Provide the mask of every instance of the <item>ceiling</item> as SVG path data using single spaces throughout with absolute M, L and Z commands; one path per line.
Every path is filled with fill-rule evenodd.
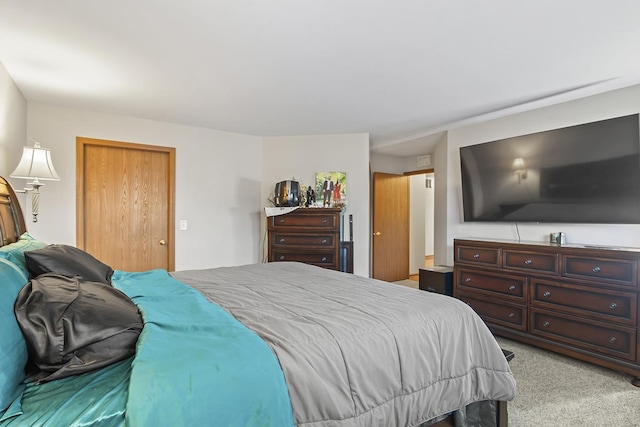
M 99 2 L 80 0 L 0 0 L 0 59 L 27 100 L 254 135 L 273 136 L 369 132 L 373 152 L 401 156 L 427 154 L 446 129 L 507 109 L 544 100 L 555 102 L 587 93 L 640 82 L 640 1 L 634 0 L 540 0 L 536 1 L 488 0 L 429 1 L 423 0 L 185 0 L 114 0 Z

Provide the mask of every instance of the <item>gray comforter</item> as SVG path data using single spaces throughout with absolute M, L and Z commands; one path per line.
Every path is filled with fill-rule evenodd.
M 278 357 L 287 381 L 296 423 L 300 426 L 415 426 L 476 401 L 489 400 L 512 400 L 515 395 L 515 381 L 498 345 L 483 322 L 467 305 L 456 299 L 384 282 L 297 263 L 271 263 L 172 273 L 177 279 L 198 289 L 211 301 L 220 305 L 267 342 Z

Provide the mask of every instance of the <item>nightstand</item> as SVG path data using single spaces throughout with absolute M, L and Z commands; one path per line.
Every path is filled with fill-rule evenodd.
M 453 268 L 448 266 L 435 266 L 431 267 L 427 267 L 419 269 L 419 289 L 451 296 L 453 295 Z

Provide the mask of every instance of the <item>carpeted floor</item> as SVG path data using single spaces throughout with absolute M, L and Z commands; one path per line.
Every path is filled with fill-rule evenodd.
M 509 363 L 517 383 L 517 398 L 508 404 L 509 427 L 584 426 L 602 426 L 621 427 L 640 426 L 640 389 L 630 384 L 630 376 L 530 346 L 498 337 L 497 339 L 502 348 L 514 351 L 516 357 Z
M 627 375 L 521 343 L 498 337 L 497 340 L 502 348 L 513 351 L 516 357 L 509 363 L 517 383 L 517 397 L 508 404 L 509 427 L 625 427 L 640 426 L 640 389 L 632 385 Z M 419 283 L 409 280 L 394 282 L 404 286 L 417 288 Z

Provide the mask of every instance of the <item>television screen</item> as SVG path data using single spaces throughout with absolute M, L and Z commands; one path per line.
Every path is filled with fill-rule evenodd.
M 640 224 L 640 151 L 639 114 L 621 117 L 484 143 L 460 148 L 464 221 L 539 222 L 562 223 L 605 223 Z

